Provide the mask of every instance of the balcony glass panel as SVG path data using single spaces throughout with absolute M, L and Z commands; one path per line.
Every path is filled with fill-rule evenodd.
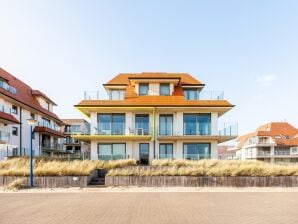
M 184 114 L 184 135 L 210 135 L 211 133 L 211 115 L 209 114 Z
M 98 122 L 99 120 L 98 127 L 98 134 L 103 135 L 124 135 L 125 131 L 125 115 L 123 114 L 99 114 L 98 117 Z
M 184 159 L 193 160 L 206 159 L 210 159 L 211 152 L 211 148 L 209 143 L 187 143 L 185 144 L 184 145 Z
M 173 115 L 169 114 L 165 114 L 167 115 L 160 115 L 159 120 L 159 134 L 162 135 L 172 135 L 173 127 Z

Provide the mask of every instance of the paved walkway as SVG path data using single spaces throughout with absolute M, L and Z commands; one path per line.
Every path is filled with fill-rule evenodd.
M 158 224 L 156 223 L 179 224 L 197 223 L 224 224 L 270 224 L 281 223 L 294 224 L 298 223 L 298 192 L 273 192 L 269 193 L 259 192 L 260 193 L 252 192 L 187 192 L 180 193 L 164 192 L 151 192 L 147 193 L 141 192 L 125 192 L 120 193 L 108 192 L 83 192 L 79 193 L 9 193 L 0 194 L 0 224 L 42 224 L 46 223 L 73 224 L 94 224 L 92 223 L 107 224 L 121 223 L 130 224 Z

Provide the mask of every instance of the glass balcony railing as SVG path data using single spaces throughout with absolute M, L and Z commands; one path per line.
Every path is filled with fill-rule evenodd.
M 236 123 L 224 123 L 220 129 L 219 128 L 218 135 L 221 136 L 238 136 L 238 124 Z
M 5 82 L 4 81 L 0 81 L 0 87 L 11 93 L 15 95 L 17 92 L 15 88 L 9 85 Z
M 43 149 L 58 150 L 63 150 L 63 144 L 59 143 L 42 143 L 42 144 L 41 148 Z
M 60 127 L 56 125 L 53 125 L 47 122 L 41 121 L 39 121 L 37 126 L 41 127 L 45 127 L 51 129 L 55 131 L 60 132 Z
M 127 159 L 129 158 L 129 155 L 123 154 L 99 154 L 98 157 L 99 160 L 107 161 L 112 160 Z
M 158 155 L 157 155 L 156 159 L 161 159 L 159 160 L 166 159 L 174 159 L 172 160 L 178 159 L 182 159 L 180 158 L 187 160 L 196 160 L 209 159 L 211 158 L 211 154 L 186 154 L 182 155 L 174 154 L 160 154 Z

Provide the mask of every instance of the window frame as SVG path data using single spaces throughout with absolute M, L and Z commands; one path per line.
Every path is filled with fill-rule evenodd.
M 111 155 L 113 158 L 114 154 L 114 145 L 120 145 L 118 144 L 123 145 L 124 145 L 124 157 L 126 154 L 126 144 L 125 142 L 123 143 L 124 142 L 114 143 L 106 142 L 108 143 L 98 143 L 97 146 L 97 151 L 98 159 L 100 155 L 99 151 L 100 153 L 100 145 L 109 145 L 111 148 Z M 108 154 L 107 156 L 109 156 Z
M 211 131 L 212 124 L 211 113 L 183 113 L 183 135 L 200 135 L 207 136 L 212 134 Z M 194 124 L 195 124 L 195 130 L 194 134 L 187 134 L 187 131 L 185 126 L 186 124 L 185 120 L 185 116 L 187 116 L 188 115 L 193 115 L 195 116 L 195 120 L 196 120 Z M 203 133 L 200 133 L 200 129 L 198 129 L 198 124 L 202 123 L 204 122 L 199 122 L 198 119 L 199 116 L 207 116 L 208 114 L 209 119 L 210 119 L 208 128 L 208 132 L 207 134 Z
M 138 86 L 138 90 L 139 96 L 148 96 L 149 94 L 149 83 L 139 83 Z M 141 94 L 141 88 L 143 87 L 147 87 L 147 91 L 146 94 Z
M 173 158 L 174 152 L 174 150 L 173 143 L 159 143 L 159 159 L 164 159 Z M 161 157 L 161 146 L 165 146 L 165 153 L 164 155 L 171 155 L 170 157 L 166 156 L 167 157 Z M 172 152 L 169 154 L 168 151 L 168 146 L 171 145 L 172 149 L 171 147 Z
M 185 145 L 191 145 L 189 144 L 195 145 L 193 144 L 200 145 L 206 145 L 204 144 L 208 145 L 209 149 L 209 154 L 208 154 L 210 157 L 210 158 L 201 158 L 204 159 L 211 159 L 211 147 L 211 143 L 209 142 L 183 142 L 183 159 L 187 159 L 185 155 L 188 155 L 186 154 L 185 153 Z M 200 155 L 199 152 L 198 155 Z M 200 157 L 199 160 L 201 160 Z M 193 154 L 188 154 L 191 155 Z
M 174 124 L 173 126 L 174 121 L 173 114 L 160 114 L 159 116 L 159 135 L 164 136 L 169 136 L 173 135 L 173 128 Z M 165 117 L 166 118 L 165 121 L 166 126 L 165 127 L 166 131 L 165 129 L 165 134 L 161 134 L 161 119 L 160 119 L 161 117 Z M 167 122 L 169 117 L 173 118 L 172 119 L 171 129 L 169 135 L 168 133 L 167 126 Z

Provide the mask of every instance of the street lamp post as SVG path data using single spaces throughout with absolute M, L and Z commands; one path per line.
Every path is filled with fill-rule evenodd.
M 27 121 L 30 127 L 30 188 L 34 187 L 33 186 L 33 126 L 38 122 L 34 119 L 28 119 Z

